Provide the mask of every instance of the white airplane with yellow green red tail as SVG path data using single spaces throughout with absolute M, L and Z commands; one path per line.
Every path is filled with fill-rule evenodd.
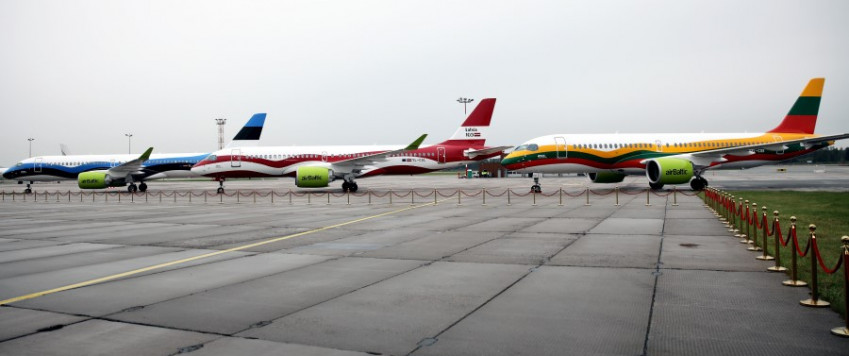
M 732 169 L 749 168 L 792 159 L 831 145 L 837 140 L 849 138 L 849 133 L 821 136 L 814 133 L 825 78 L 815 78 L 810 80 L 802 93 L 778 127 L 763 133 L 706 133 L 608 134 L 556 134 L 535 138 L 518 146 L 502 160 L 502 165 L 509 170 L 527 173 L 586 173 L 593 183 L 617 183 L 623 181 L 626 175 L 646 175 L 651 188 L 660 189 L 666 184 L 672 185 L 689 183 L 693 190 L 701 190 L 709 184 L 702 174 L 708 169 Z M 536 177 L 532 190 L 538 192 L 542 191 Z

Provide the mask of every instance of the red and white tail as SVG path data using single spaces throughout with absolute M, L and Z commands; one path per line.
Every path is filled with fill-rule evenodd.
M 454 134 L 451 138 L 439 144 L 442 145 L 459 145 L 471 147 L 484 147 L 486 139 L 486 132 L 489 128 L 496 100 L 495 98 L 488 98 L 482 100 Z

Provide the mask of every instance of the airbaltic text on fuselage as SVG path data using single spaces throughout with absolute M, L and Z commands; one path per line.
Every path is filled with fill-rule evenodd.
M 688 174 L 688 170 L 686 169 L 669 169 L 667 170 L 666 171 L 666 175 L 686 175 Z
M 305 176 L 300 176 L 300 180 L 303 181 L 316 181 L 325 179 L 325 177 L 317 175 L 303 175 Z

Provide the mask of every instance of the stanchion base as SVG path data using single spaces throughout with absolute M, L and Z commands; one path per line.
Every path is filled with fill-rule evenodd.
M 845 327 L 838 327 L 831 329 L 831 333 L 834 335 L 844 337 L 849 337 L 849 330 Z
M 754 240 L 746 240 L 748 241 L 745 243 L 750 244 L 754 245 L 755 241 L 754 243 Z
M 743 240 L 738 241 L 742 244 L 748 244 L 750 240 L 743 239 Z M 745 235 L 742 236 L 745 237 Z
M 813 301 L 815 300 L 808 298 L 810 299 L 802 300 L 799 303 L 804 306 L 815 308 L 819 308 L 826 307 L 830 306 L 830 303 L 825 301 L 819 300 Z
M 773 266 L 772 267 L 768 267 L 767 270 L 771 272 L 782 272 L 787 271 L 787 268 L 781 266 L 777 267 Z
M 803 287 L 808 285 L 807 283 L 801 280 L 786 280 L 781 283 L 786 286 L 797 287 Z
M 763 250 L 759 247 L 755 246 L 751 246 L 746 249 L 749 251 L 761 251 Z M 759 256 L 757 257 L 761 257 L 763 256 Z
M 774 257 L 772 256 L 764 256 L 760 255 L 762 256 L 757 256 L 756 259 L 759 260 L 766 261 L 770 261 L 774 260 Z

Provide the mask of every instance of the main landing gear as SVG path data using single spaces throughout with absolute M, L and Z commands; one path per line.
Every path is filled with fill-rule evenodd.
M 25 194 L 30 194 L 32 193 L 31 184 L 33 183 L 31 180 L 30 182 L 26 184 L 26 189 L 24 191 Z
M 691 187 L 694 191 L 700 191 L 702 190 L 709 185 L 708 181 L 704 178 L 700 176 L 696 176 L 690 181 L 690 185 Z
M 129 193 L 136 193 L 137 191 L 144 192 L 148 189 L 146 183 L 142 182 L 138 185 L 137 187 L 135 183 L 130 183 L 127 187 Z
M 357 191 L 358 189 L 358 185 L 352 179 L 350 182 L 346 180 L 347 181 L 343 181 L 342 186 L 343 192 L 349 192 L 353 193 Z

